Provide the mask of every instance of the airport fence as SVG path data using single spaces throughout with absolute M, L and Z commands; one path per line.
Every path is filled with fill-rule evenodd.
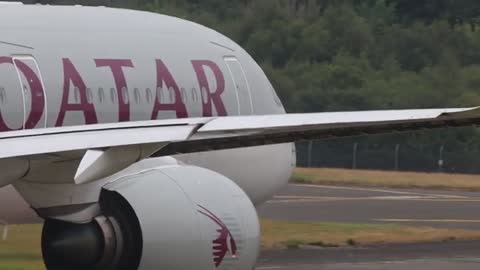
M 474 174 L 480 174 L 480 152 L 476 149 L 453 147 L 449 145 L 441 144 L 431 145 L 427 144 L 397 143 L 391 143 L 385 144 L 368 141 L 369 142 L 350 140 L 334 139 L 330 140 L 313 141 L 297 143 L 297 165 L 303 167 L 318 167 L 341 168 L 408 171 L 431 172 L 465 173 Z

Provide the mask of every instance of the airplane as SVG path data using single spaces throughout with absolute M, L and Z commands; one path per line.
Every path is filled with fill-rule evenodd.
M 253 270 L 260 251 L 260 228 L 256 209 L 287 183 L 295 166 L 295 141 L 436 128 L 477 125 L 480 121 L 479 108 L 464 108 L 287 114 L 271 83 L 261 68 L 245 50 L 224 35 L 201 25 L 178 18 L 148 12 L 100 7 L 29 5 L 16 3 L 0 3 L 0 223 L 17 224 L 43 222 L 42 252 L 46 268 L 50 270 L 65 269 L 139 270 L 158 269 L 226 269 Z

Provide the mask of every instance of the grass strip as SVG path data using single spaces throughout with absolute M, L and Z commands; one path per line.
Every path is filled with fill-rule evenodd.
M 480 175 L 474 175 L 437 173 L 398 172 L 363 170 L 337 169 L 319 168 L 297 168 L 292 178 L 292 182 L 297 183 L 325 185 L 341 185 L 371 187 L 398 188 L 412 188 L 435 189 L 475 191 L 480 191 Z
M 40 245 L 41 229 L 41 225 L 9 225 L 9 236 L 6 241 L 0 240 L 0 270 L 43 270 L 45 269 L 43 264 Z
M 332 247 L 383 244 L 392 244 L 447 241 L 458 240 L 480 240 L 480 231 L 456 229 L 440 229 L 428 227 L 412 227 L 393 224 L 354 224 L 332 223 L 316 223 L 262 220 L 262 248 L 266 249 L 279 248 L 294 248 L 304 245 L 312 245 L 324 247 Z

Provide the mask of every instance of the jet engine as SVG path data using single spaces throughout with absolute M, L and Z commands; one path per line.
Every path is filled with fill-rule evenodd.
M 45 220 L 42 239 L 42 250 L 47 270 L 62 270 L 66 269 L 79 270 L 91 269 L 114 270 L 150 270 L 155 269 L 170 270 L 197 269 L 201 270 L 220 269 L 253 270 L 259 251 L 259 222 L 255 208 L 245 193 L 231 180 L 215 172 L 203 168 L 186 166 L 168 166 L 140 172 L 109 183 L 103 189 L 99 203 L 102 214 L 88 224 L 76 224 L 50 219 Z

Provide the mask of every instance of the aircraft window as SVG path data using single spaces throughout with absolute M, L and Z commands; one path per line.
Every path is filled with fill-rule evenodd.
M 140 94 L 140 92 L 138 88 L 135 88 L 134 90 L 134 94 L 135 102 L 138 104 L 140 101 L 140 97 L 141 99 Z
M 175 97 L 175 92 L 173 88 L 174 87 L 171 87 L 168 89 L 169 93 L 169 100 L 171 104 L 174 104 L 176 102 Z
M 192 88 L 192 100 L 195 104 L 198 100 L 198 97 L 197 92 L 195 88 Z
M 25 95 L 29 94 L 28 93 L 28 89 L 30 89 L 25 85 L 23 85 L 23 90 Z
M 205 104 L 209 103 L 208 102 L 207 97 L 208 99 L 208 92 L 206 88 L 204 87 L 202 87 L 201 90 L 202 102 Z
M 185 103 L 187 102 L 187 96 L 184 88 L 182 86 L 181 91 L 181 98 L 184 104 Z
M 87 95 L 87 102 L 90 104 L 94 103 L 93 102 L 93 96 L 92 92 L 90 88 L 88 88 L 86 89 Z
M 122 93 L 122 98 L 124 103 L 127 104 L 129 103 L 129 96 L 128 89 L 126 87 L 122 87 L 121 91 Z
M 79 103 L 80 95 L 80 91 L 78 87 L 74 87 L 74 99 L 76 103 Z
M 117 101 L 117 94 L 115 89 L 113 87 L 112 89 L 111 87 L 110 92 L 112 103 L 116 103 Z
M 158 88 L 157 86 L 156 97 L 159 103 L 161 103 L 161 102 L 163 99 L 163 90 L 161 86 L 159 86 Z
M 99 93 L 98 94 L 100 103 L 103 103 L 105 100 L 105 96 L 104 89 L 100 87 L 98 90 Z
M 147 88 L 146 91 L 146 101 L 149 103 L 151 103 L 152 99 L 152 92 L 150 88 Z
M 0 101 L 3 105 L 4 104 L 7 102 L 7 98 L 5 89 L 4 87 L 0 87 Z

